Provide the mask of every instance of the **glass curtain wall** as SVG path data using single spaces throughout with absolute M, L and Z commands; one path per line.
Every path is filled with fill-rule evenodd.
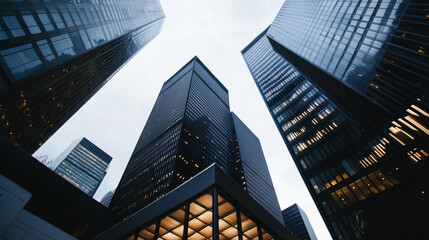
M 200 239 L 215 239 L 224 240 L 228 239 L 237 240 L 241 239 L 246 240 L 274 240 L 273 235 L 254 219 L 242 212 L 239 206 L 231 202 L 221 194 L 217 194 L 217 189 L 214 188 L 209 191 L 193 200 L 192 200 L 163 216 L 144 226 L 135 233 L 130 236 L 124 238 L 123 240 L 145 240 L 162 239 L 166 240 L 185 239 L 195 240 Z

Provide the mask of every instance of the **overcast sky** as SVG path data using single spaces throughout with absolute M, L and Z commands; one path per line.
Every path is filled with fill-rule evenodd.
M 231 108 L 260 139 L 282 210 L 295 202 L 305 211 L 319 239 L 331 239 L 323 221 L 295 166 L 279 133 L 260 95 L 241 55 L 240 51 L 246 46 L 273 21 L 284 0 L 165 0 L 161 1 L 166 17 L 161 33 L 141 51 L 124 67 L 83 107 L 33 155 L 37 156 L 47 154 L 51 158 L 55 158 L 73 141 L 81 137 L 86 137 L 113 157 L 107 174 L 95 195 L 95 199 L 100 200 L 106 192 L 116 188 L 128 161 L 157 97 L 163 83 L 193 57 L 197 56 L 228 89 Z

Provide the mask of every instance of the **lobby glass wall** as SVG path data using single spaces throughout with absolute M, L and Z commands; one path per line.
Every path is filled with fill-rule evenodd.
M 217 189 L 211 189 L 211 190 L 193 200 L 163 216 L 144 226 L 135 233 L 123 239 L 126 240 L 145 240 L 162 239 L 166 240 L 185 239 L 195 240 L 200 239 L 214 239 L 227 240 L 225 239 L 242 240 L 269 240 L 274 239 L 273 235 L 258 223 L 257 219 L 253 219 L 242 212 L 239 206 L 229 201 L 226 197 L 221 194 L 217 194 Z

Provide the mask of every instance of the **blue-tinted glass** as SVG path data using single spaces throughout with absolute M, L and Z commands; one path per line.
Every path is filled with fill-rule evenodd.
M 51 38 L 52 42 L 57 53 L 59 57 L 63 60 L 64 60 L 76 54 L 75 50 L 74 49 L 73 43 L 72 43 L 68 34 L 65 34 L 60 36 Z
M 92 47 L 91 43 L 88 39 L 88 37 L 85 31 L 84 30 L 80 30 L 82 31 L 79 31 L 79 33 L 86 49 L 90 49 Z
M 19 47 L 9 49 L 1 51 L 0 53 L 8 66 L 10 70 L 16 79 L 20 79 L 26 76 L 36 70 L 40 67 L 42 63 L 36 53 L 31 44 L 26 44 Z
M 25 22 L 28 27 L 29 31 L 33 34 L 40 33 L 41 31 L 36 22 L 33 15 L 22 15 L 23 18 Z
M 0 40 L 8 39 L 7 33 L 6 33 L 1 25 L 0 26 Z
M 63 20 L 60 15 L 56 9 L 51 9 L 51 15 L 54 20 L 55 23 L 59 29 L 65 28 L 65 26 Z
M 48 31 L 54 30 L 54 28 L 47 14 L 45 13 L 39 13 L 38 15 L 41 21 L 44 26 L 45 30 Z
M 16 17 L 14 16 L 3 16 L 3 20 L 4 20 L 11 33 L 12 33 L 13 37 L 17 37 L 24 36 L 25 34 L 18 21 Z
M 69 13 L 68 13 L 66 8 L 62 8 L 64 9 L 61 9 L 62 14 L 68 27 L 73 27 L 74 25 L 73 21 Z

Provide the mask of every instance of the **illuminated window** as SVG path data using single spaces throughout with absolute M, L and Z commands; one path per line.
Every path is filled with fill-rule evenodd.
M 254 222 L 242 213 L 241 214 L 241 225 L 242 227 L 243 239 L 259 240 L 258 233 L 258 229 L 256 223 Z
M 266 231 L 267 230 L 261 229 L 262 235 L 262 239 L 265 240 L 274 240 L 273 236 Z
M 136 240 L 151 240 L 155 239 L 162 240 L 176 240 L 183 239 L 183 235 L 187 232 L 187 239 L 193 240 L 212 239 L 213 233 L 213 198 L 211 193 L 208 193 L 183 206 L 158 220 L 153 220 L 153 222 L 140 230 L 136 235 Z M 224 198 L 218 195 L 218 215 L 219 239 L 226 240 L 239 239 L 239 228 L 241 228 L 243 240 L 260 240 L 259 236 L 262 236 L 262 239 L 273 240 L 273 236 L 267 231 L 262 228 L 259 228 L 257 224 L 234 206 Z M 124 238 L 124 240 L 134 240 L 134 236 Z M 185 232 L 185 221 L 187 221 L 188 228 Z M 186 211 L 189 211 L 189 215 L 185 216 Z
M 219 239 L 223 240 L 226 239 L 238 239 L 237 213 L 235 207 L 233 206 L 228 202 L 224 199 L 222 197 L 218 196 L 218 201 L 219 207 L 218 205 L 219 221 Z
M 190 214 L 188 226 L 188 239 L 193 240 L 202 239 L 206 239 L 211 238 L 212 234 L 212 220 L 213 222 L 212 211 L 213 200 L 211 194 L 206 194 L 196 200 L 190 204 L 189 209 L 189 214 Z

